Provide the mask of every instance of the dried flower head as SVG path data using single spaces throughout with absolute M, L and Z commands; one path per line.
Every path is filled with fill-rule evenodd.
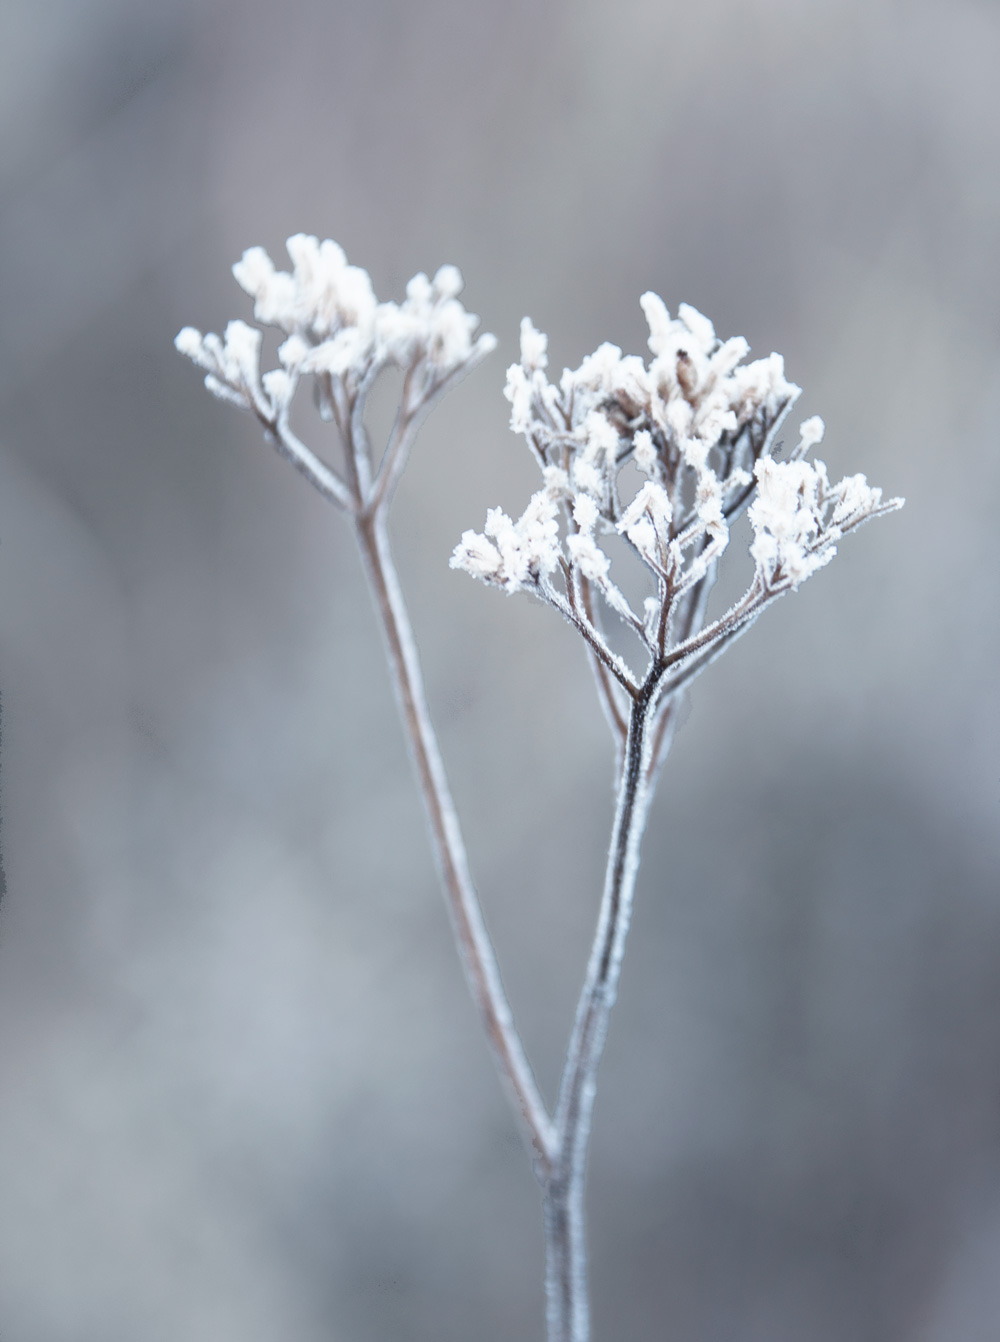
M 839 537 L 870 518 L 902 506 L 856 475 L 831 486 L 824 465 L 803 460 L 823 436 L 823 422 L 815 416 L 801 424 L 798 444 L 785 462 L 772 458 L 776 434 L 801 390 L 786 379 L 780 354 L 745 363 L 749 348 L 742 336 L 720 341 L 707 317 L 684 303 L 673 320 L 659 296 L 647 292 L 640 301 L 649 327 L 649 363 L 605 343 L 554 384 L 547 378 L 547 339 L 526 317 L 521 324 L 521 359 L 507 371 L 512 430 L 524 436 L 543 472 L 543 484 L 517 522 L 492 508 L 484 534 L 466 531 L 452 556 L 451 565 L 508 592 L 527 589 L 556 607 L 583 633 L 594 656 L 628 690 L 635 691 L 643 679 L 609 651 L 593 594 L 638 634 L 648 655 L 647 676 L 673 669 L 672 687 L 686 662 L 693 674 L 780 593 L 795 588 L 833 557 Z M 735 519 L 750 503 L 755 577 L 746 595 L 719 621 L 704 629 L 705 602 Z M 647 572 L 650 590 L 640 615 L 611 577 L 611 556 L 602 541 L 614 532 L 623 538 Z
M 186 326 L 175 339 L 176 348 L 206 372 L 205 384 L 217 397 L 253 412 L 282 451 L 330 498 L 354 512 L 384 505 L 403 464 L 416 420 L 438 395 L 490 352 L 497 343 L 491 335 L 474 336 L 480 321 L 457 300 L 464 285 L 460 271 L 453 265 L 442 266 L 431 280 L 422 272 L 409 281 L 403 303 L 377 301 L 367 270 L 349 264 L 341 247 L 332 241 L 297 233 L 286 241 L 293 270 L 279 272 L 263 247 L 249 248 L 232 268 L 237 282 L 254 300 L 254 318 L 263 325 L 275 327 L 286 335 L 278 351 L 279 367 L 260 373 L 261 331 L 239 320 L 229 323 L 222 338 Z M 321 416 L 336 421 L 350 456 L 346 481 L 299 442 L 288 423 L 289 407 L 298 385 L 311 377 Z M 388 446 L 378 478 L 374 479 L 363 423 L 366 395 L 380 372 L 391 365 L 407 372 L 397 434 Z

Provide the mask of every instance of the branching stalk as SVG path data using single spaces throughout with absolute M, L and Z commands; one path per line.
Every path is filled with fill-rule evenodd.
M 617 804 L 598 920 L 553 1115 L 549 1116 L 515 1025 L 480 906 L 426 701 L 416 649 L 389 543 L 387 513 L 414 439 L 430 407 L 496 345 L 456 300 L 463 282 L 454 266 L 412 279 L 404 305 L 377 304 L 366 273 L 350 266 L 337 244 L 297 234 L 287 242 L 295 273 L 279 275 L 262 249 L 252 247 L 234 269 L 237 280 L 284 336 L 278 368 L 260 374 L 261 332 L 237 320 L 220 336 L 184 327 L 176 347 L 204 371 L 211 392 L 255 414 L 279 452 L 327 499 L 351 515 L 381 625 L 392 680 L 419 785 L 463 969 L 516 1113 L 522 1122 L 543 1194 L 548 1342 L 589 1342 L 584 1185 L 599 1070 L 618 989 L 648 808 L 687 685 L 753 623 L 766 606 L 826 564 L 844 533 L 903 504 L 853 475 L 832 486 L 822 463 L 804 459 L 824 433 L 818 416 L 800 426 L 800 440 L 782 463 L 773 458 L 776 435 L 800 389 L 786 381 L 779 355 L 736 369 L 746 352 L 745 341 L 719 342 L 708 319 L 683 304 L 675 321 L 656 294 L 642 296 L 654 359 L 648 367 L 607 344 L 554 385 L 546 381 L 546 338 L 525 319 L 521 329 L 521 361 L 507 372 L 512 427 L 525 435 L 545 480 L 518 522 L 491 509 L 484 534 L 465 532 L 451 564 L 506 592 L 527 590 L 558 609 L 583 636 L 616 747 Z M 707 601 L 733 520 L 752 500 L 754 576 L 746 593 L 720 619 L 705 625 Z M 336 422 L 345 446 L 343 475 L 329 468 L 289 427 L 288 404 L 304 376 L 315 376 L 321 413 Z M 404 369 L 403 393 L 395 424 L 377 466 L 373 461 L 364 417 L 368 391 L 382 368 Z M 652 576 L 655 588 L 640 619 L 609 575 L 610 559 L 599 543 L 610 528 L 619 531 Z M 612 651 L 603 633 L 598 600 L 637 634 L 652 662 L 641 674 Z M 647 480 L 623 512 L 618 472 L 632 461 Z

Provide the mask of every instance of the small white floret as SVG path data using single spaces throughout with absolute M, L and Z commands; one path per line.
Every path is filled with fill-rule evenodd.
M 463 532 L 460 544 L 455 547 L 450 560 L 450 567 L 460 569 L 481 580 L 494 580 L 498 577 L 502 564 L 500 551 L 482 535 L 471 530 Z
M 548 337 L 535 328 L 530 318 L 526 316 L 521 320 L 520 329 L 520 363 L 527 370 L 544 369 L 547 365 L 547 353 Z
M 195 328 L 187 326 L 180 331 L 175 338 L 174 344 L 178 352 L 195 361 L 202 350 L 202 334 Z
M 822 441 L 825 433 L 825 425 L 823 419 L 816 414 L 800 424 L 800 449 L 803 454 L 807 453 Z
M 433 289 L 438 296 L 443 299 L 448 299 L 457 297 L 464 287 L 464 280 L 461 272 L 458 267 L 452 264 L 445 264 L 440 267 L 433 278 Z
M 660 296 L 651 291 L 647 291 L 640 297 L 640 304 L 646 319 L 649 329 L 648 347 L 654 355 L 661 355 L 671 344 L 672 326 L 669 312 Z

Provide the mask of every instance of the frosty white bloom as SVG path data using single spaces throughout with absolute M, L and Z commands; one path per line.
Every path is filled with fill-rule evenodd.
M 843 478 L 830 493 L 834 506 L 830 521 L 832 526 L 843 531 L 858 524 L 877 512 L 901 506 L 901 500 L 892 500 L 883 505 L 881 488 L 869 486 L 863 473 Z

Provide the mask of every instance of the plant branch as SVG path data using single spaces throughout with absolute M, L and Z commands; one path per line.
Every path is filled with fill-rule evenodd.
M 441 398 L 470 372 L 481 363 L 494 347 L 494 341 L 480 336 L 466 361 L 424 392 L 416 405 L 411 405 L 413 379 L 415 370 L 411 368 L 407 371 L 399 410 L 369 496 L 367 507 L 373 514 L 389 506 L 407 460 L 410 449 L 426 417 Z
M 425 697 L 418 657 L 382 516 L 357 515 L 356 530 L 377 610 L 381 619 L 389 667 L 427 815 L 434 851 L 446 892 L 449 910 L 465 975 L 486 1030 L 499 1070 L 513 1093 L 513 1101 L 535 1153 L 536 1172 L 545 1181 L 555 1148 L 554 1129 L 517 1032 L 469 869 L 463 840 Z
M 584 1177 L 599 1067 L 616 998 L 632 908 L 640 846 L 651 796 L 647 778 L 649 716 L 655 706 L 661 668 L 655 665 L 630 707 L 627 738 L 601 909 L 563 1072 L 555 1118 L 558 1147 L 544 1201 L 547 1250 L 547 1299 L 549 1342 L 589 1342 L 589 1320 L 586 1283 Z
M 274 420 L 259 415 L 268 438 L 281 456 L 290 462 L 323 496 L 346 511 L 353 511 L 355 503 L 347 486 L 337 473 L 323 463 L 292 431 L 285 415 L 278 415 Z
M 587 654 L 594 676 L 601 705 L 614 737 L 619 760 L 627 737 L 627 717 L 616 691 L 615 684 L 607 667 L 587 643 Z M 593 601 L 590 581 L 579 575 L 579 603 L 588 622 L 601 633 Z

